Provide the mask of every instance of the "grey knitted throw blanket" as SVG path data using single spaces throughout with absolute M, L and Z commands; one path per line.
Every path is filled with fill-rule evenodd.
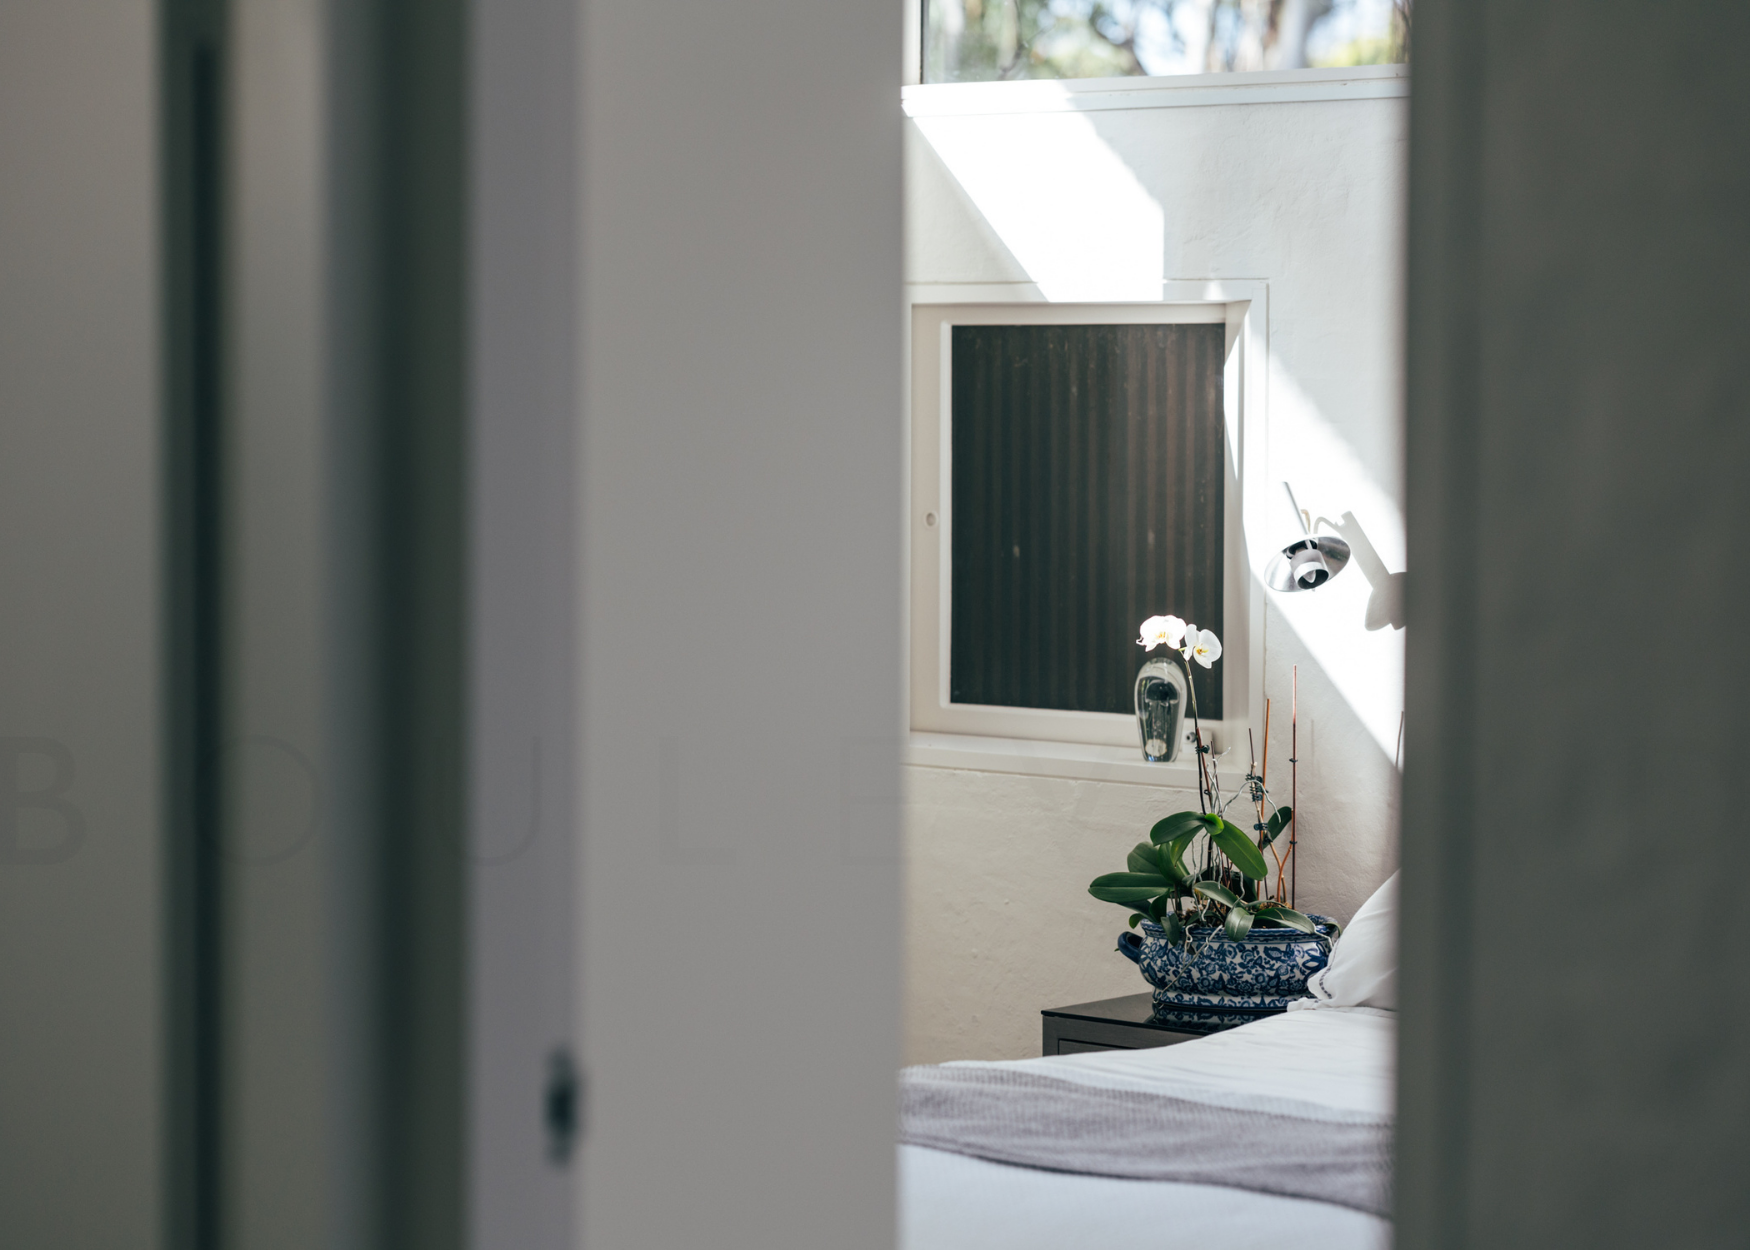
M 1101 1088 L 1007 1068 L 913 1067 L 901 1072 L 901 1142 L 1019 1166 L 1120 1178 L 1192 1182 L 1323 1201 L 1390 1218 L 1392 1129 L 1390 1121 L 1351 1116 L 1327 1119 L 1292 1114 L 1282 1103 L 1265 1110 L 1243 1110 L 1163 1094 Z

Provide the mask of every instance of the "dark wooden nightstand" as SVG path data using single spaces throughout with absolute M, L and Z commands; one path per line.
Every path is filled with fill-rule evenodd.
M 1047 1056 L 1108 1050 L 1161 1047 L 1195 1039 L 1199 1034 L 1178 1031 L 1152 1023 L 1153 1006 L 1151 993 L 1142 993 L 1042 1011 L 1043 1041 L 1042 1053 Z

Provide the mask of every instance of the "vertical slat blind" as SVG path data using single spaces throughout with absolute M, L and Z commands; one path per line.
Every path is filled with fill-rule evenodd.
M 1135 673 L 1146 655 L 1135 643 L 1139 621 L 1168 612 L 1223 635 L 1223 375 L 1225 327 L 1219 324 L 1166 325 L 955 326 L 951 343 L 951 699 L 959 703 L 1117 713 L 1131 713 Z M 1194 666 L 1198 712 L 1211 720 L 1222 716 L 1219 664 L 1213 673 Z

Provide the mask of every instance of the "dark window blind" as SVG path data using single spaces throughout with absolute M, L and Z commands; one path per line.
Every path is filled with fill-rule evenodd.
M 1215 325 L 955 326 L 951 342 L 951 699 L 959 703 L 1130 714 L 1135 673 L 1148 654 L 1134 643 L 1144 617 L 1170 612 L 1222 636 L 1224 471 L 1223 378 L 1225 326 Z M 1214 720 L 1222 715 L 1219 662 L 1213 672 L 1192 665 L 1199 713 Z

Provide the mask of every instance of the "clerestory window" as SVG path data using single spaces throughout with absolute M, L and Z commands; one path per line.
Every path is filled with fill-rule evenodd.
M 921 82 L 938 83 L 1147 76 L 1346 67 L 1407 62 L 1410 54 L 1411 0 L 922 0 Z

